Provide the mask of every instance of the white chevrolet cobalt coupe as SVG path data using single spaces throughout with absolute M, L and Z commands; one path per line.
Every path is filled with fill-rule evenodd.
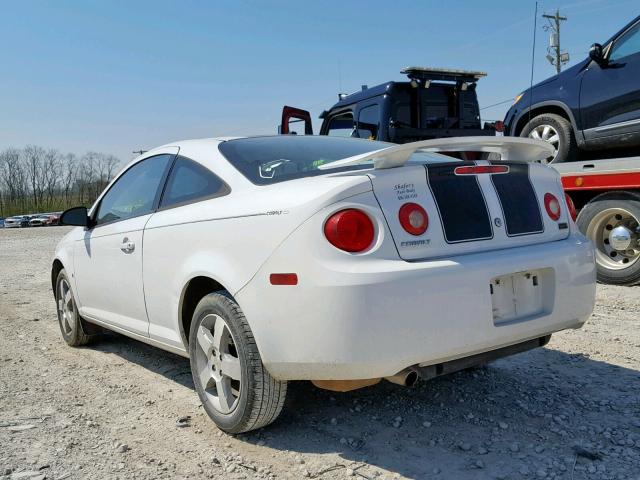
M 302 136 L 274 136 L 230 139 L 206 139 L 178 142 L 151 150 L 127 165 L 87 211 L 83 206 L 65 211 L 60 222 L 78 226 L 66 235 L 56 249 L 51 275 L 62 336 L 70 346 L 83 345 L 104 327 L 189 358 L 195 387 L 207 413 L 221 429 L 234 434 L 262 427 L 276 420 L 284 404 L 288 380 L 310 380 L 322 388 L 344 391 L 374 384 L 383 378 L 406 385 L 544 345 L 555 331 L 581 327 L 594 309 L 595 268 L 593 247 L 578 231 L 572 219 L 573 206 L 564 195 L 557 172 L 534 161 L 549 157 L 549 145 L 529 139 L 488 137 L 434 140 L 398 145 L 348 138 Z M 501 160 L 462 161 L 436 152 L 481 151 Z

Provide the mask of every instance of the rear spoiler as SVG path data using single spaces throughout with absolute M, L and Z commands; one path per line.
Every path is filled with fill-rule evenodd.
M 553 155 L 554 147 L 544 141 L 515 137 L 481 137 L 464 137 L 444 138 L 421 141 L 398 145 L 350 157 L 325 164 L 317 168 L 325 170 L 358 164 L 373 160 L 374 169 L 385 169 L 403 166 L 416 151 L 435 153 L 458 152 L 483 152 L 499 154 L 502 161 L 525 162 L 541 161 Z

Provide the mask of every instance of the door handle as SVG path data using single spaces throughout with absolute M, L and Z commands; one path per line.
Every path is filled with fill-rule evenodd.
M 132 253 L 135 249 L 135 244 L 136 243 L 129 241 L 128 237 L 125 237 L 121 245 L 120 249 L 125 253 Z

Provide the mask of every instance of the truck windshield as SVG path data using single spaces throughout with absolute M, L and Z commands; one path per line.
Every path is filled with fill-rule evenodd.
M 294 179 L 344 171 L 359 170 L 373 167 L 370 163 L 349 166 L 330 170 L 318 170 L 319 166 L 341 159 L 386 148 L 393 145 L 388 143 L 358 139 L 322 136 L 307 136 L 281 135 L 238 139 L 222 142 L 219 146 L 219 150 L 231 164 L 253 183 L 259 185 L 266 185 Z

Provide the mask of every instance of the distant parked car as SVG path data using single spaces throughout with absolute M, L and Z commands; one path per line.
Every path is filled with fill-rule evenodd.
M 15 216 L 4 219 L 4 228 L 12 228 L 29 227 L 29 217 L 21 215 Z
M 59 225 L 59 220 L 62 213 L 63 212 L 57 212 L 48 215 L 47 226 L 52 226 Z
M 43 214 L 41 215 L 37 215 L 32 217 L 29 221 L 29 226 L 33 227 L 44 226 L 48 225 L 50 220 L 50 215 L 48 214 Z
M 640 147 L 640 88 L 638 80 L 640 73 L 640 15 L 603 44 L 592 44 L 588 58 L 559 74 L 547 79 L 518 95 L 514 104 L 507 113 L 504 122 L 506 135 L 541 139 L 553 145 L 556 151 L 546 161 L 558 163 L 574 158 L 579 150 L 599 150 L 623 147 Z

